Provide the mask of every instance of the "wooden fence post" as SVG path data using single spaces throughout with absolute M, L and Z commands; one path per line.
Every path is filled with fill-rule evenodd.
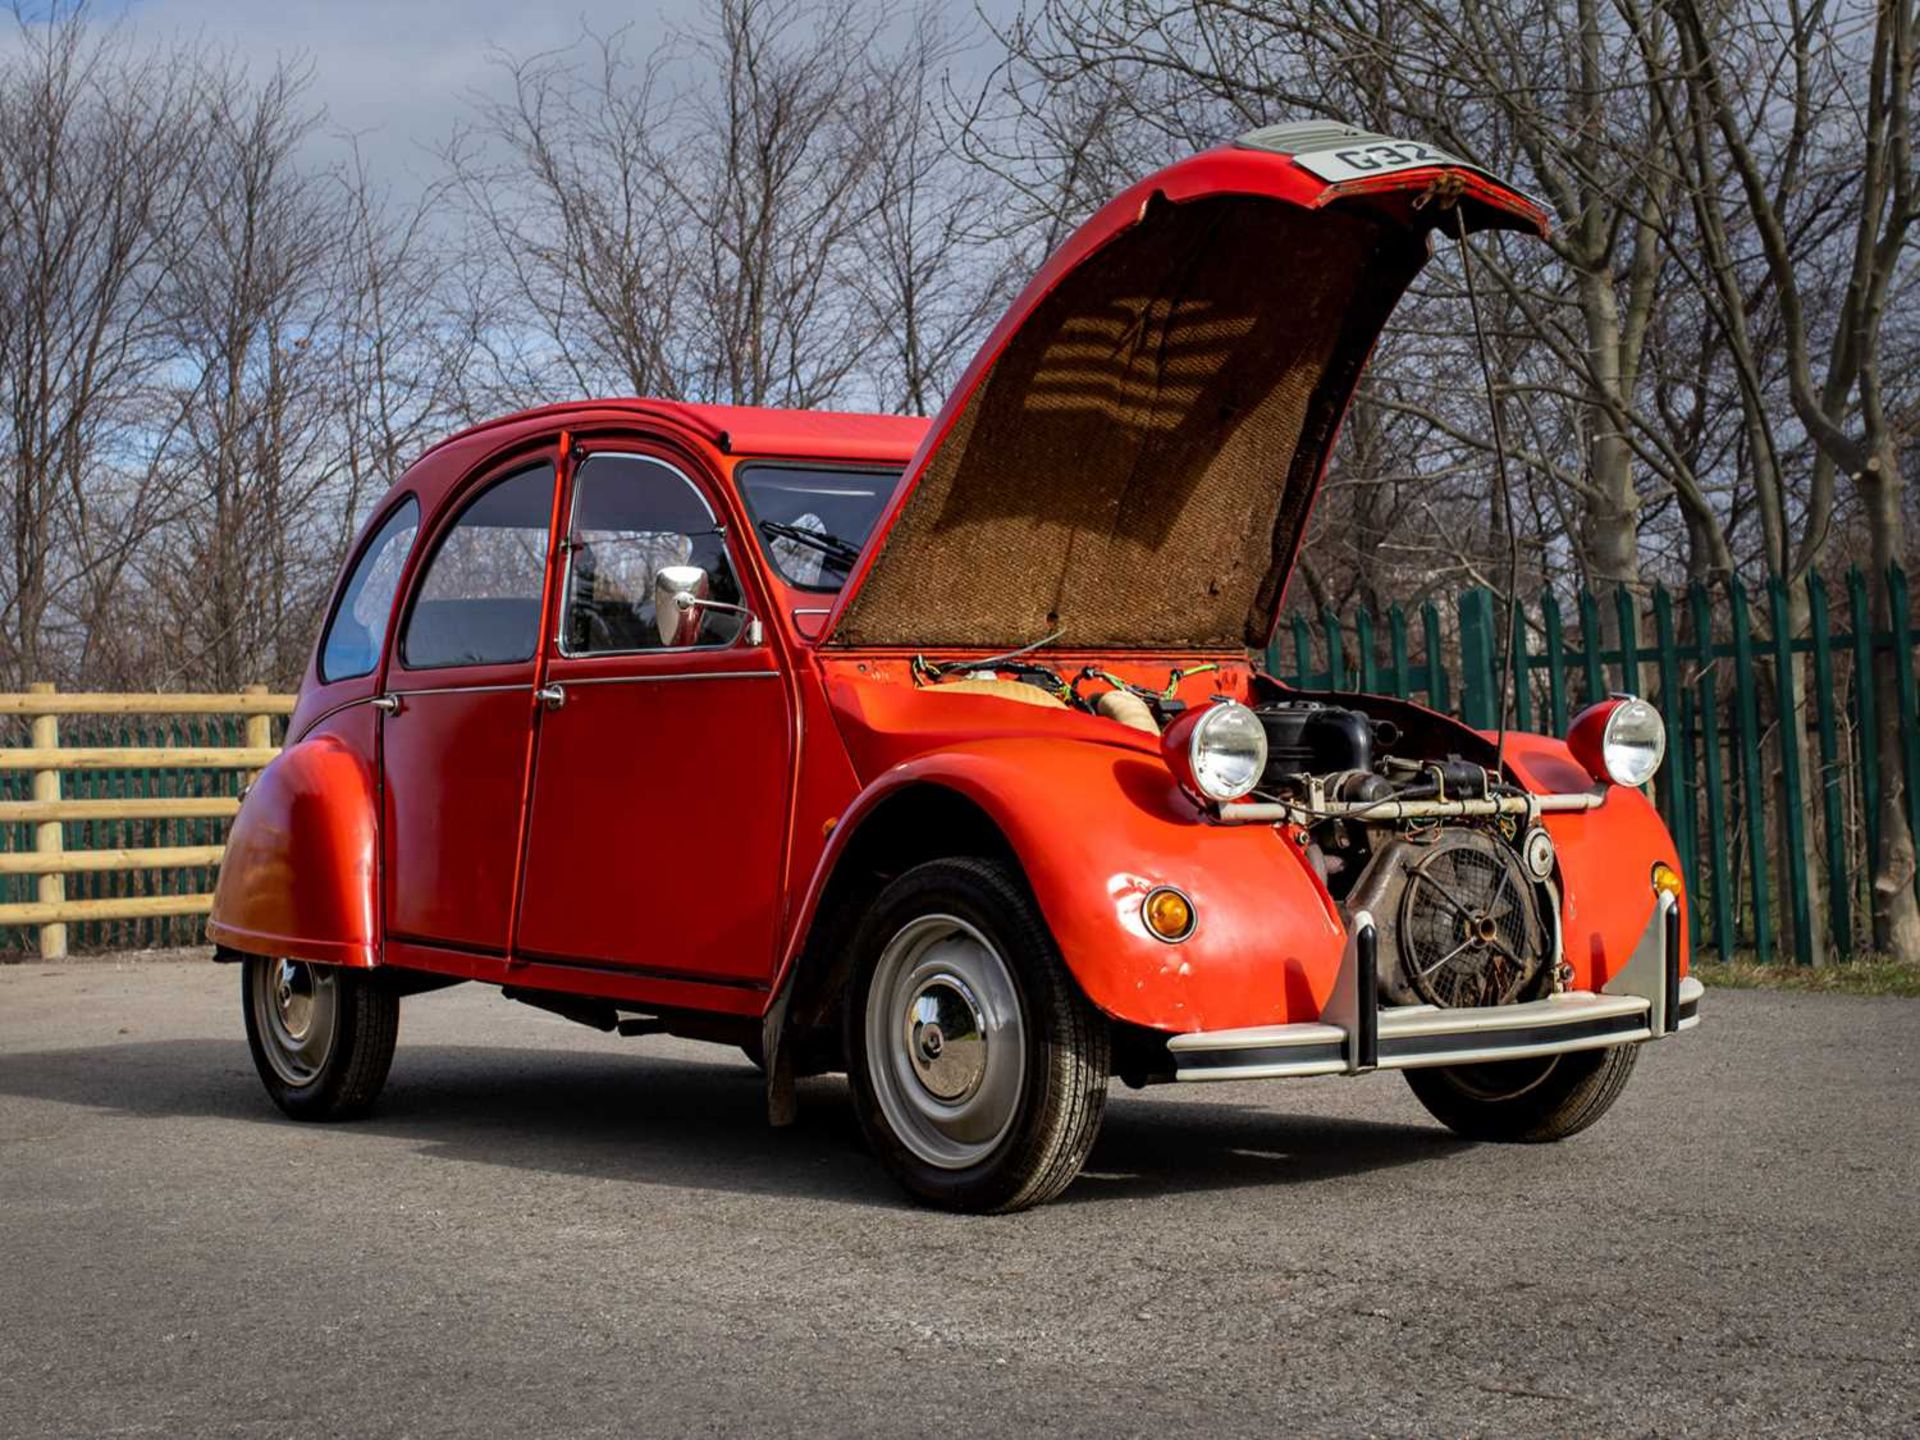
M 272 716 L 263 710 L 246 716 L 244 742 L 247 747 L 261 749 L 270 747 L 272 743 Z M 267 687 L 261 684 L 243 686 L 243 694 L 251 699 L 257 697 L 264 699 L 268 693 Z M 244 782 L 250 784 L 259 772 L 248 772 Z
M 59 856 L 63 849 L 63 823 L 56 819 L 38 823 L 35 832 L 35 853 L 42 859 Z M 65 923 L 47 923 L 39 926 L 39 947 L 42 958 L 61 958 L 67 954 L 67 927 Z M 38 751 L 58 748 L 58 718 L 55 714 L 34 715 L 31 722 L 31 743 Z M 58 803 L 61 799 L 61 772 L 57 769 L 44 769 L 33 772 L 32 797 L 34 801 Z M 60 904 L 66 899 L 63 874 L 41 872 L 37 882 L 37 899 L 42 904 Z M 31 694 L 52 694 L 55 690 L 53 683 L 37 682 L 28 686 Z

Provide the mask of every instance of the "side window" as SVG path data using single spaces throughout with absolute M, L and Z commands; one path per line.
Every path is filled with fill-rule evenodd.
M 409 669 L 508 663 L 532 659 L 537 647 L 554 481 L 552 467 L 543 464 L 494 482 L 466 505 L 435 550 L 408 616 L 400 654 Z
M 419 513 L 417 504 L 410 496 L 389 516 L 363 550 L 341 590 L 322 645 L 319 670 L 322 683 L 365 676 L 377 668 L 391 610 L 403 567 L 418 531 Z
M 739 605 L 740 591 L 718 525 L 704 499 L 686 478 L 663 462 L 636 455 L 598 454 L 583 459 L 575 478 L 563 636 L 565 652 L 572 655 L 630 652 L 664 647 L 654 605 L 655 577 L 666 566 L 696 566 L 706 575 L 706 599 Z M 690 645 L 727 645 L 739 634 L 743 617 L 731 611 L 700 609 Z

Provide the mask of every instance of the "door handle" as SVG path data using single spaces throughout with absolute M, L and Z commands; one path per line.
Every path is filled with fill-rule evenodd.
M 370 703 L 373 708 L 389 716 L 396 715 L 401 711 L 401 698 L 395 694 L 383 694 L 372 699 Z
M 548 710 L 557 710 L 566 704 L 566 693 L 563 686 L 556 684 L 549 684 L 536 690 L 536 697 Z

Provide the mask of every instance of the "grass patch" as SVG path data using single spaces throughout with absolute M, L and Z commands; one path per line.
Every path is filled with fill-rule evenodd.
M 1920 997 L 1920 964 L 1870 957 L 1821 966 L 1803 967 L 1788 961 L 1766 965 L 1740 959 L 1728 964 L 1698 959 L 1689 972 L 1711 988 L 1760 989 L 1858 995 Z

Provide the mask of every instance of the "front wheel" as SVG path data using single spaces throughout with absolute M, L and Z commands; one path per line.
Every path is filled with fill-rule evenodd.
M 354 1118 L 369 1111 L 387 1078 L 397 1039 L 399 997 L 360 972 L 294 960 L 249 957 L 242 967 L 242 994 L 246 1031 L 256 1068 L 272 1100 L 290 1117 L 311 1122 Z
M 1541 1143 L 1564 1139 L 1596 1123 L 1618 1099 L 1637 1061 L 1638 1044 L 1552 1056 L 1476 1064 L 1406 1070 L 1406 1078 L 1413 1092 L 1430 1113 L 1461 1136 L 1473 1140 L 1512 1143 Z
M 1020 877 L 1005 864 L 977 858 L 924 863 L 897 878 L 879 896 L 854 936 L 855 966 L 846 1004 L 846 1050 L 858 1117 L 871 1146 L 905 1188 L 921 1200 L 959 1211 L 1009 1213 L 1055 1197 L 1077 1175 L 1091 1149 L 1103 1113 L 1110 1068 L 1107 1022 L 1077 988 Z

